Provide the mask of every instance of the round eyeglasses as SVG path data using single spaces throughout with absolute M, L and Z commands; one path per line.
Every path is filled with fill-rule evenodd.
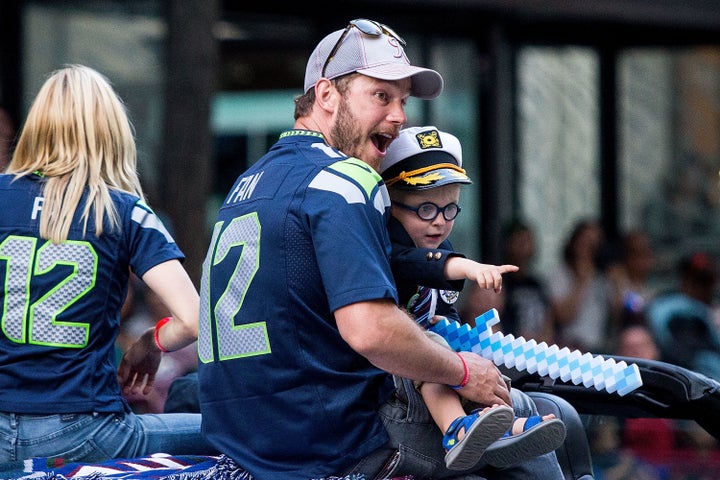
M 407 43 L 395 32 L 388 26 L 372 20 L 366 19 L 355 19 L 350 21 L 348 25 L 345 29 L 332 49 L 323 65 L 321 72 L 321 77 L 325 77 L 327 67 L 331 60 L 336 54 L 351 28 L 355 27 L 364 34 L 372 36 L 378 36 L 385 34 L 397 40 L 403 47 Z
M 426 202 L 422 203 L 417 207 L 413 207 L 393 200 L 392 204 L 413 212 L 421 219 L 427 221 L 434 221 L 441 212 L 445 221 L 451 221 L 455 219 L 462 209 L 458 204 L 453 202 L 441 207 L 431 202 Z

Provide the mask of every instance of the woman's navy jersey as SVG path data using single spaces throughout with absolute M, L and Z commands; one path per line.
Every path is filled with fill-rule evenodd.
M 338 331 L 333 311 L 353 303 L 378 299 L 397 299 L 389 263 L 390 246 L 386 228 L 389 198 L 381 178 L 370 166 L 329 147 L 319 133 L 305 131 L 286 131 L 268 153 L 238 179 L 220 209 L 203 271 L 198 349 L 203 434 L 221 451 L 234 459 L 257 479 L 280 478 L 287 480 L 319 478 L 338 472 L 387 442 L 387 435 L 378 415 L 378 407 L 390 396 L 392 385 L 389 376 L 350 348 Z
M 120 312 L 126 293 L 130 270 L 141 276 L 150 268 L 167 260 L 184 258 L 177 246 L 155 214 L 134 195 L 110 191 L 121 220 L 120 228 L 112 231 L 107 223 L 101 236 L 97 238 L 91 219 L 85 236 L 80 215 L 76 214 L 66 242 L 55 244 L 39 237 L 39 222 L 42 211 L 42 178 L 34 175 L 14 179 L 13 175 L 0 175 L 0 276 L 3 282 L 0 297 L 2 301 L 2 331 L 0 335 L 0 411 L 33 414 L 47 414 L 93 412 L 121 412 L 124 406 L 117 380 L 114 344 L 119 328 Z

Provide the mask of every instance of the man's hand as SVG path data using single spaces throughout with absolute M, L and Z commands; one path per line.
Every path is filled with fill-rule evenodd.
M 155 379 L 155 375 L 158 369 L 161 359 L 162 354 L 159 349 L 155 346 L 154 339 L 154 328 L 149 328 L 123 355 L 118 369 L 117 376 L 119 385 L 125 395 L 142 393 L 144 395 L 149 394 L 153 386 Z
M 512 406 L 509 389 L 501 373 L 492 361 L 471 352 L 460 352 L 468 367 L 469 371 L 468 383 L 456 392 L 468 399 L 486 406 L 497 404 L 501 405 Z

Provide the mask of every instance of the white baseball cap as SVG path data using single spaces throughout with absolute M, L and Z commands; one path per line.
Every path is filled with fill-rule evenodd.
M 355 72 L 381 80 L 396 80 L 412 78 L 411 95 L 419 98 L 430 99 L 437 97 L 442 91 L 444 83 L 441 75 L 433 70 L 411 65 L 403 49 L 404 41 L 387 26 L 368 19 L 357 19 L 351 21 L 345 29 L 336 31 L 328 35 L 316 46 L 307 63 L 304 85 L 304 93 L 312 89 L 320 78 L 332 79 Z
M 472 183 L 462 166 L 462 151 L 460 142 L 456 137 L 433 126 L 405 127 L 387 149 L 386 154 L 379 168 L 381 174 L 387 186 L 404 190 L 422 190 L 455 183 L 466 184 Z

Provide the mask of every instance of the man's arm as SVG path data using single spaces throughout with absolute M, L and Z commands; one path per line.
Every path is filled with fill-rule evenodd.
M 459 385 L 465 376 L 465 368 L 458 354 L 431 340 L 426 334 L 412 319 L 389 300 L 377 300 L 356 303 L 335 310 L 335 318 L 341 335 L 355 351 L 367 358 L 373 365 L 389 373 L 415 380 L 452 385 Z M 502 376 L 494 364 L 478 355 L 470 352 L 462 352 L 461 355 L 468 367 L 469 373 L 468 384 L 457 392 L 466 398 L 485 405 L 501 404 L 510 405 L 510 395 Z

